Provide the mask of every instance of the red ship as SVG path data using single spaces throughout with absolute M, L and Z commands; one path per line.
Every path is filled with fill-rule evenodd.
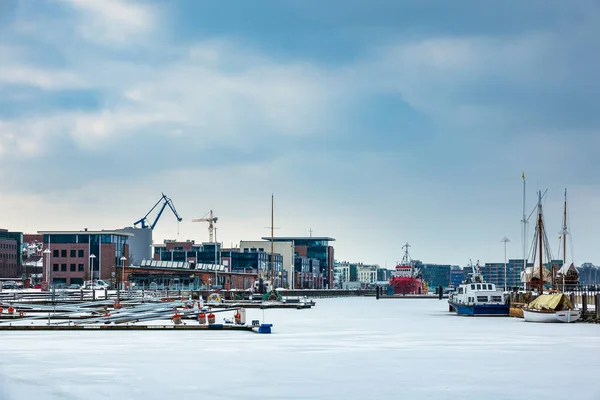
M 394 294 L 410 295 L 411 294 L 423 294 L 423 283 L 420 270 L 414 266 L 414 262 L 410 258 L 408 251 L 410 246 L 407 242 L 402 248 L 405 249 L 405 254 L 401 262 L 396 267 L 388 283 L 394 288 Z

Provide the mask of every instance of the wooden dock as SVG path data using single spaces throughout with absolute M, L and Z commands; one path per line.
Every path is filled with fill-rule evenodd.
M 180 325 L 169 324 L 161 325 L 71 325 L 8 325 L 4 324 L 0 326 L 0 331 L 91 331 L 95 331 L 99 330 L 106 331 L 118 331 L 131 330 L 135 331 L 146 330 L 175 330 L 198 331 L 226 330 L 233 331 L 242 331 L 258 333 L 270 333 L 271 324 L 264 324 L 255 326 L 245 325 L 216 324 L 202 325 L 199 324 L 189 325 L 184 324 Z M 258 330 L 268 328 L 264 325 L 268 325 L 269 332 L 261 332 Z

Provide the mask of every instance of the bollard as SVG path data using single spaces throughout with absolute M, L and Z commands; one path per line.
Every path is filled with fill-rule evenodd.
M 379 288 L 380 290 L 379 286 L 376 286 L 376 299 L 379 300 L 380 296 L 380 292 Z
M 438 288 L 438 292 L 439 300 L 442 300 L 443 298 L 443 287 L 440 285 Z
M 595 296 L 595 306 L 596 318 L 596 322 L 600 322 L 600 294 L 597 293 Z

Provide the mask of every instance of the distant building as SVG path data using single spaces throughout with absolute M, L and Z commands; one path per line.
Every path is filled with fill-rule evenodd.
M 430 290 L 433 290 L 441 286 L 445 289 L 450 283 L 450 272 L 453 266 L 449 265 L 437 264 L 429 264 L 421 263 L 417 266 L 421 269 L 422 275 L 422 279 L 427 283 Z
M 108 282 L 115 282 L 117 266 L 127 265 L 127 261 L 121 261 L 121 257 L 128 258 L 128 243 L 130 234 L 110 230 L 94 231 L 42 231 L 38 233 L 43 235 L 44 247 L 50 250 L 49 254 L 43 254 L 43 279 L 53 284 L 61 283 L 66 284 L 81 284 L 90 278 L 106 280 Z
M 22 264 L 22 251 L 23 234 L 20 232 L 11 232 L 5 229 L 0 229 L 0 278 L 7 279 L 22 280 L 22 272 L 21 268 Z
M 299 256 L 319 260 L 319 266 L 322 283 L 318 286 L 325 288 L 329 288 L 333 287 L 334 275 L 334 247 L 328 244 L 336 240 L 329 237 L 276 237 L 272 239 L 275 243 L 280 242 L 292 242 L 294 249 L 295 256 Z M 270 237 L 263 237 L 262 240 L 271 241 Z
M 481 269 L 484 279 L 488 282 L 496 284 L 499 287 L 505 287 L 504 274 L 504 263 L 486 263 Z M 522 286 L 521 277 L 521 273 L 523 270 L 523 259 L 509 259 L 506 265 L 506 287 L 518 287 Z M 528 267 L 533 265 L 528 263 Z
M 389 281 L 391 274 L 392 271 L 385 268 L 378 268 L 377 271 L 377 281 L 382 282 L 386 281 L 385 282 Z
M 286 241 L 273 241 L 273 253 L 281 255 L 282 259 L 282 264 L 280 269 L 277 264 L 275 274 L 275 278 L 280 282 L 274 282 L 276 288 L 277 287 L 289 285 L 291 289 L 295 288 L 294 275 L 295 277 L 295 263 L 294 244 L 292 240 Z M 262 240 L 260 241 L 241 241 L 239 248 L 240 252 L 247 253 L 254 253 L 258 252 L 269 253 L 271 252 L 271 242 L 266 240 Z M 265 275 L 265 279 L 271 280 L 272 272 L 270 263 L 266 263 L 261 271 Z M 285 276 L 288 278 L 283 279 L 283 271 L 280 275 L 281 268 L 285 271 Z
M 334 267 L 334 276 L 336 276 L 340 286 L 343 282 L 347 282 L 351 281 L 350 274 L 350 263 L 349 263 L 345 261 L 343 262 L 337 262 L 335 266 Z
M 365 284 L 374 284 L 378 281 L 377 276 L 378 265 L 366 265 L 360 264 L 357 268 L 358 282 Z
M 459 269 L 451 269 L 450 274 L 450 282 L 455 288 L 459 286 L 465 279 L 464 272 L 462 269 L 458 268 Z
M 152 236 L 153 230 L 149 228 L 125 227 L 127 228 L 117 229 L 116 232 L 131 235 L 129 238 L 129 260 L 131 265 L 139 265 L 142 259 L 148 259 L 152 258 L 152 247 L 153 243 Z
M 587 286 L 592 285 L 600 285 L 600 267 L 595 265 L 591 263 L 584 263 L 576 269 L 579 271 L 579 284 Z

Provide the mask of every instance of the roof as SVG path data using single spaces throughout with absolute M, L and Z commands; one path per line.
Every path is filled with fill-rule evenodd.
M 335 241 L 335 239 L 330 237 L 316 237 L 313 236 L 309 237 L 273 237 L 273 241 L 297 241 L 301 240 L 312 241 Z M 270 241 L 271 237 L 263 237 L 260 239 Z
M 95 231 L 82 230 L 78 231 L 38 231 L 38 234 L 49 235 L 63 235 L 86 234 L 105 234 L 125 236 L 135 236 L 131 233 L 127 233 L 115 230 L 107 230 Z

